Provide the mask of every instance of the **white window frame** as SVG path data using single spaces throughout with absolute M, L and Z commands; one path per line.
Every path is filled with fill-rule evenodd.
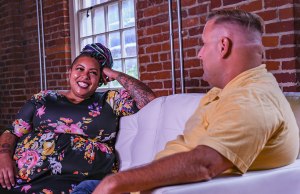
M 89 7 L 79 10 L 79 6 L 80 0 L 70 0 L 69 3 L 70 26 L 71 44 L 71 56 L 72 62 L 80 53 L 80 35 L 79 12 L 86 11 L 91 8 Z M 123 0 L 107 0 L 109 1 L 96 5 L 92 7 L 95 8 L 103 6 L 106 8 L 111 4 L 118 3 L 119 7 L 119 21 L 121 22 L 122 18 L 121 17 L 122 13 L 121 6 Z M 125 65 L 125 60 L 128 59 L 132 58 L 136 58 L 137 64 L 137 73 L 138 79 L 140 78 L 139 67 L 138 58 L 137 41 L 137 37 L 136 39 L 136 56 L 127 57 L 121 56 L 120 60 L 121 60 L 122 66 L 122 72 L 126 72 Z M 132 28 L 134 28 L 136 34 L 137 36 L 136 15 L 136 11 L 135 11 L 134 12 L 135 22 L 134 26 L 132 27 L 132 26 L 128 28 L 120 28 L 117 30 L 112 30 L 115 31 L 119 31 L 120 33 L 120 38 L 121 48 L 124 47 L 123 40 L 122 32 L 127 29 Z M 110 87 L 102 87 L 97 89 L 101 91 L 109 89 L 119 89 L 119 86 L 118 88 Z M 108 29 L 105 30 L 106 41 L 108 44 L 108 33 L 113 31 L 108 31 Z M 136 0 L 132 0 L 134 1 L 134 10 L 137 10 L 135 9 L 136 1 Z M 107 23 L 107 15 L 105 15 L 105 19 Z M 93 37 L 97 36 L 94 34 L 90 36 Z M 123 55 L 122 52 L 123 49 L 121 49 L 121 55 Z M 107 9 L 106 12 L 107 14 Z

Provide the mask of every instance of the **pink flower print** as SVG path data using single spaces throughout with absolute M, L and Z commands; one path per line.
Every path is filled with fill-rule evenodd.
M 71 133 L 75 134 L 86 135 L 80 127 L 76 124 L 71 124 L 70 129 L 71 129 Z
M 44 105 L 38 109 L 37 110 L 36 116 L 39 116 L 40 119 L 42 115 L 46 113 L 45 112 L 46 107 L 44 107 Z
M 31 132 L 31 125 L 23 120 L 22 119 L 18 119 L 13 122 L 14 129 L 14 133 L 19 137 L 20 137 L 25 134 L 27 134 L 30 130 Z
M 98 117 L 96 116 L 100 115 L 101 109 L 102 111 L 102 106 L 101 106 L 97 103 L 93 103 L 93 104 L 88 106 L 89 111 L 90 109 L 89 115 L 93 117 Z
M 125 90 L 123 88 L 120 92 L 120 95 L 122 99 L 126 99 L 130 97 L 129 93 Z
M 31 190 L 31 185 L 26 185 L 22 187 L 21 191 L 25 191 L 26 194 L 30 188 Z
M 55 130 L 54 131 L 54 132 L 59 133 L 69 133 L 82 135 L 86 135 L 81 128 L 80 129 L 81 123 L 79 122 L 76 124 L 72 124 L 69 126 L 63 123 L 59 123 Z
M 70 128 L 66 125 L 62 123 L 58 125 L 54 131 L 54 132 L 59 133 L 70 133 Z
M 106 145 L 101 143 L 97 143 L 96 146 L 96 147 L 102 151 L 102 152 L 107 153 L 111 153 L 111 149 Z
M 20 169 L 25 168 L 30 169 L 34 167 L 36 165 L 40 158 L 37 152 L 32 150 L 26 150 L 26 151 L 22 153 L 22 157 L 18 160 L 18 168 Z
M 62 118 L 59 119 L 67 124 L 69 124 L 73 122 L 73 120 L 69 118 L 60 117 Z
M 46 194 L 53 194 L 53 192 L 51 190 L 47 189 L 43 189 L 42 192 L 44 192 Z

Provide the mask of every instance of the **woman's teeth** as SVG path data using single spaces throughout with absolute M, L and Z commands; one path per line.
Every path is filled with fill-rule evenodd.
M 87 88 L 89 85 L 86 83 L 82 82 L 78 82 L 78 84 L 80 87 Z

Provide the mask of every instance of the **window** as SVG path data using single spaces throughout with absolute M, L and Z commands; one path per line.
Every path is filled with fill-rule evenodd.
M 80 51 L 87 44 L 99 42 L 108 47 L 111 51 L 114 62 L 113 69 L 126 73 L 138 79 L 137 54 L 136 34 L 135 21 L 135 5 L 134 0 L 73 0 L 71 4 L 74 8 L 74 31 L 76 50 L 76 55 L 78 55 Z M 106 86 L 101 86 L 104 88 L 117 88 L 122 86 L 116 81 L 110 83 Z M 76 33 L 76 28 L 80 29 Z

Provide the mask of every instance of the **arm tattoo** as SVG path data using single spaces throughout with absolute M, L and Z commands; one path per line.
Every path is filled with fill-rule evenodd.
M 137 105 L 138 108 L 141 109 L 143 107 L 156 97 L 153 91 L 143 83 L 140 81 L 126 74 L 120 72 L 120 73 L 116 78 L 117 81 L 127 90 L 130 95 L 135 101 Z
M 8 153 L 11 154 L 13 153 L 14 146 L 16 142 L 16 138 L 13 134 L 9 133 L 4 133 L 1 135 L 0 142 L 0 154 Z

